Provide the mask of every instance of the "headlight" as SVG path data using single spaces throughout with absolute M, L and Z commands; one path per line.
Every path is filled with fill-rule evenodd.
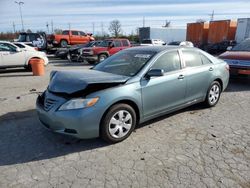
M 59 109 L 59 111 L 61 110 L 65 110 L 78 109 L 90 107 L 96 104 L 99 99 L 99 97 L 94 97 L 96 98 L 80 99 L 72 99 L 63 104 Z

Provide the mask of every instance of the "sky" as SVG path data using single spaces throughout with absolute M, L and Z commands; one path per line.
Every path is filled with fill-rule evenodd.
M 167 20 L 171 21 L 171 27 L 180 27 L 185 28 L 187 23 L 194 22 L 198 19 L 209 21 L 214 9 L 214 20 L 232 19 L 237 20 L 237 18 L 250 18 L 250 0 L 164 0 L 81 0 L 20 0 L 25 3 L 21 6 L 23 18 L 24 28 L 25 30 L 30 29 L 34 32 L 40 30 L 51 32 L 52 29 L 51 24 L 53 21 L 53 29 L 76 29 L 97 34 L 101 34 L 105 32 L 109 33 L 108 29 L 110 21 L 117 19 L 121 22 L 123 34 L 135 33 L 137 28 L 143 26 L 143 16 L 145 26 L 156 27 L 162 27 Z M 17 31 L 22 29 L 20 14 L 18 4 L 15 3 L 15 0 L 0 0 L 0 32 L 13 31 L 14 29 L 13 24 Z M 48 22 L 48 28 L 46 26 Z

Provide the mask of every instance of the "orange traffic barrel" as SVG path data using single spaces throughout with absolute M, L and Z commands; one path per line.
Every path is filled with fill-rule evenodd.
M 34 76 L 43 76 L 45 74 L 44 65 L 44 61 L 41 59 L 37 58 L 33 58 L 28 62 L 31 64 L 32 70 Z

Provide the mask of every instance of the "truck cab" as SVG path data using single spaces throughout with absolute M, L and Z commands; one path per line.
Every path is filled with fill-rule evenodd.
M 103 60 L 112 55 L 124 49 L 131 47 L 131 45 L 128 39 L 106 39 L 99 45 L 94 47 L 88 48 L 83 49 L 82 54 L 85 60 L 89 62 L 90 64 L 94 64 L 94 63 L 103 61 Z

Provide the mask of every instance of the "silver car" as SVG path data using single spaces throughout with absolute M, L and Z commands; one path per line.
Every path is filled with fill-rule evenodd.
M 91 138 L 100 136 L 105 140 L 111 143 L 119 142 L 127 138 L 136 126 L 141 123 L 157 117 L 197 103 L 204 102 L 209 107 L 215 106 L 218 102 L 222 91 L 227 87 L 229 79 L 229 66 L 222 60 L 220 60 L 198 49 L 190 47 L 137 47 L 124 50 L 110 57 L 94 67 L 90 70 L 72 71 L 52 71 L 49 85 L 47 89 L 37 100 L 37 110 L 39 118 L 43 125 L 54 132 L 70 135 L 80 138 Z

